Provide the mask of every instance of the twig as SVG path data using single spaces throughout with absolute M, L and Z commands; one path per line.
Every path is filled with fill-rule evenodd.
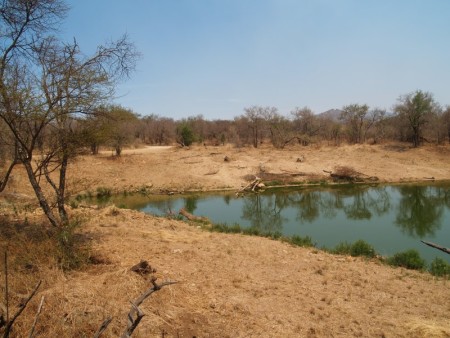
M 3 336 L 3 338 L 5 338 L 9 337 L 9 334 L 11 330 L 12 326 L 14 322 L 21 314 L 26 307 L 29 302 L 33 297 L 36 293 L 42 281 L 39 281 L 31 293 L 27 298 L 25 301 L 23 301 L 19 308 L 13 317 L 8 321 L 7 322 Z
M 129 338 L 138 325 L 144 314 L 139 307 L 145 299 L 149 297 L 152 293 L 159 290 L 163 287 L 169 285 L 179 283 L 176 281 L 167 281 L 160 284 L 156 284 L 156 278 L 152 278 L 151 281 L 153 286 L 146 291 L 133 302 L 131 302 L 132 306 L 128 314 L 128 322 L 127 327 L 123 334 L 122 334 L 121 338 Z M 136 315 L 136 318 L 133 317 Z
M 38 309 L 36 313 L 35 319 L 32 326 L 29 336 L 29 338 L 33 338 L 34 331 L 38 320 L 38 318 L 41 312 L 43 306 L 44 300 L 44 296 L 42 296 L 41 299 Z
M 7 251 L 5 251 L 4 256 L 5 275 L 5 294 L 6 312 L 6 323 L 10 322 L 9 321 L 9 302 L 8 283 L 8 272 L 7 255 Z
M 93 338 L 99 338 L 103 332 L 104 332 L 111 322 L 112 321 L 112 317 L 108 317 L 107 319 L 103 321 L 101 325 L 95 334 Z

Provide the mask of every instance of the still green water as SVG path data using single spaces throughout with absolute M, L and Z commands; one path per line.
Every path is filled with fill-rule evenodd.
M 286 236 L 310 236 L 319 248 L 325 247 L 331 248 L 342 242 L 352 242 L 362 239 L 374 246 L 378 253 L 386 256 L 409 249 L 416 249 L 429 263 L 436 257 L 441 257 L 450 263 L 450 255 L 440 252 L 421 243 L 421 239 L 437 243 L 446 247 L 450 247 L 450 184 L 420 185 L 367 186 L 355 185 L 336 186 L 321 188 L 312 188 L 280 190 L 269 190 L 263 193 L 236 198 L 234 194 L 196 194 L 172 196 L 141 196 L 117 197 L 112 201 L 118 206 L 135 209 L 157 215 L 177 214 L 181 207 L 196 215 L 208 217 L 213 223 L 239 224 L 243 227 L 254 226 L 264 232 L 279 232 Z

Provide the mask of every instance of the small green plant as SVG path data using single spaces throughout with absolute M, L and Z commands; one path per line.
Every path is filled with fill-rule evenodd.
M 449 264 L 444 260 L 442 258 L 436 257 L 432 262 L 430 266 L 430 272 L 432 275 L 441 277 L 450 276 L 450 264 Z
M 308 236 L 302 237 L 297 235 L 293 235 L 293 236 L 287 239 L 288 242 L 294 245 L 302 247 L 313 247 L 316 245 L 312 242 L 312 238 Z
M 347 242 L 341 242 L 334 248 L 329 251 L 334 254 L 345 255 L 350 255 L 351 249 L 351 244 Z
M 111 197 L 112 194 L 111 189 L 103 187 L 98 187 L 96 191 L 96 197 L 99 199 L 105 199 Z
M 58 262 L 60 266 L 63 270 L 70 270 L 79 268 L 88 262 L 88 249 L 83 241 L 81 236 L 76 234 L 76 230 L 79 226 L 81 222 L 75 219 L 57 231 L 56 236 L 57 245 L 58 249 Z
M 375 248 L 368 243 L 363 240 L 358 240 L 352 244 L 345 242 L 340 243 L 334 248 L 330 250 L 331 253 L 343 255 L 350 255 L 354 257 L 362 256 L 372 258 L 376 256 Z
M 224 223 L 216 223 L 218 224 L 213 224 L 210 229 L 211 231 L 225 233 L 240 233 L 243 231 L 242 230 L 239 224 L 228 225 Z
M 397 266 L 402 267 L 409 269 L 416 270 L 423 270 L 425 267 L 425 261 L 420 256 L 417 250 L 411 249 L 406 251 L 398 253 L 391 257 L 387 259 L 387 263 L 393 266 Z
M 363 240 L 359 240 L 357 241 L 351 245 L 350 254 L 350 255 L 355 257 L 358 256 L 363 256 L 371 258 L 375 257 L 376 253 L 374 248 L 368 243 Z

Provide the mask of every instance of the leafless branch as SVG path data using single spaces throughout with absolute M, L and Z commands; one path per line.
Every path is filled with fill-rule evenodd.
M 104 332 L 111 322 L 112 321 L 112 317 L 107 317 L 109 318 L 105 319 L 95 334 L 93 338 L 99 338 L 103 332 Z
M 159 290 L 163 287 L 169 285 L 179 283 L 176 281 L 167 281 L 160 284 L 156 284 L 156 278 L 152 278 L 151 282 L 153 286 L 146 291 L 132 303 L 131 302 L 132 306 L 128 314 L 128 322 L 127 327 L 123 334 L 122 334 L 121 338 L 129 338 L 138 325 L 144 315 L 144 313 L 140 310 L 139 306 L 143 303 L 143 301 L 147 298 L 154 292 Z
M 11 329 L 15 321 L 21 314 L 28 304 L 31 299 L 33 298 L 41 284 L 42 281 L 39 281 L 29 296 L 21 303 L 19 308 L 12 318 L 8 321 L 7 322 L 3 336 L 3 338 L 8 338 L 11 331 Z
M 29 338 L 33 338 L 34 334 L 34 332 L 38 319 L 39 316 L 41 312 L 43 306 L 44 300 L 45 297 L 43 296 L 42 295 L 41 300 L 38 309 L 36 313 L 35 319 L 33 323 L 32 327 L 30 331 Z

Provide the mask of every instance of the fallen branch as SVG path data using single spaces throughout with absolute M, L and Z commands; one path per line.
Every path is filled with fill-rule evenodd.
M 108 317 L 107 319 L 103 321 L 101 325 L 93 337 L 94 338 L 99 338 L 103 332 L 104 332 L 111 322 L 112 321 L 112 317 Z
M 186 209 L 182 208 L 179 210 L 179 214 L 183 216 L 190 221 L 203 222 L 209 222 L 209 219 L 205 217 L 202 217 L 196 216 L 188 212 Z
M 145 315 L 139 307 L 145 299 L 149 297 L 152 293 L 159 290 L 163 287 L 169 285 L 179 283 L 176 281 L 170 281 L 164 282 L 160 284 L 156 284 L 156 278 L 152 278 L 151 282 L 153 286 L 145 292 L 133 302 L 131 302 L 131 308 L 128 314 L 128 320 L 127 327 L 123 334 L 122 334 L 121 338 L 130 338 L 132 333 L 136 328 L 144 315 Z
M 262 179 L 258 177 L 256 177 L 253 181 L 243 188 L 237 192 L 236 191 L 236 195 L 239 195 L 240 193 L 247 192 L 254 192 L 263 188 L 264 188 L 265 185 L 262 183 Z
M 41 312 L 43 306 L 44 300 L 44 296 L 42 296 L 41 299 L 40 303 L 38 307 L 38 309 L 36 313 L 34 322 L 33 323 L 32 327 L 30 331 L 29 338 L 33 338 L 35 328 L 38 321 L 38 318 Z
M 436 244 L 429 242 L 421 240 L 421 242 L 429 246 L 444 252 L 448 254 L 450 254 L 450 248 L 446 248 Z
M 31 299 L 33 298 L 41 284 L 41 281 L 39 281 L 29 296 L 21 303 L 19 308 L 12 318 L 11 319 L 7 321 L 4 332 L 3 337 L 4 338 L 10 337 L 9 336 L 12 326 L 17 318 L 19 317 L 28 304 Z

